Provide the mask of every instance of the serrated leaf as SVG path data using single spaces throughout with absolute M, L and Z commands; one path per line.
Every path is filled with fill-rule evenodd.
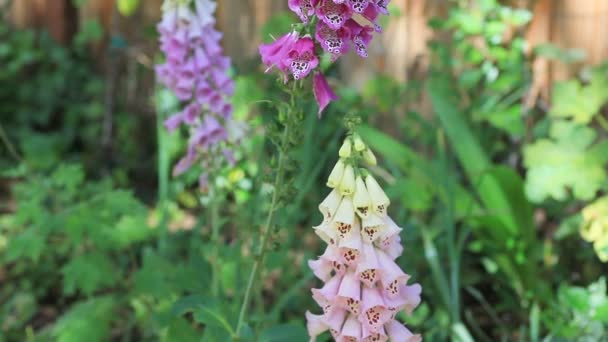
M 595 131 L 587 127 L 564 121 L 555 121 L 552 126 L 550 135 L 552 139 L 542 139 L 524 148 L 524 163 L 528 170 L 526 181 L 526 195 L 531 201 L 539 203 L 548 198 L 564 201 L 568 196 L 568 189 L 572 190 L 574 197 L 578 199 L 591 199 L 600 188 L 606 177 L 604 168 L 605 156 L 608 151 L 608 147 L 603 144 L 591 146 L 596 136 Z
M 575 122 L 583 124 L 589 123 L 608 99 L 608 78 L 597 71 L 593 75 L 591 81 L 588 85 L 584 86 L 579 82 L 574 80 L 559 82 L 554 85 L 552 98 L 553 104 L 550 114 L 555 117 L 572 118 Z
M 97 290 L 106 286 L 109 286 L 115 283 L 120 275 L 120 270 L 115 266 L 107 255 L 97 252 L 82 255 L 75 257 L 67 264 L 62 268 L 62 272 L 64 279 L 64 292 L 67 294 L 74 294 L 77 290 L 81 291 L 86 295 L 90 295 Z
M 114 312 L 116 304 L 114 298 L 110 297 L 98 297 L 82 302 L 76 304 L 65 314 L 59 319 L 53 328 L 53 334 L 56 338 L 56 342 L 80 342 L 84 339 L 88 342 L 106 341 L 110 340 L 110 324 L 114 316 Z

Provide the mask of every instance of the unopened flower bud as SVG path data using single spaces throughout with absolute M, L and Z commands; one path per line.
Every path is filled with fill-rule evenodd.
M 340 188 L 340 193 L 344 196 L 349 196 L 354 194 L 355 190 L 355 176 L 353 167 L 351 165 L 347 165 L 345 168 L 343 176 L 340 185 L 339 190 Z
M 389 199 L 372 175 L 368 175 L 365 180 L 366 186 L 371 199 L 372 207 L 374 211 L 382 216 L 386 215 L 387 208 L 390 203 Z
M 371 149 L 367 148 L 362 153 L 363 158 L 366 163 L 373 166 L 377 165 L 377 161 L 375 156 Z
M 351 156 L 351 154 L 352 146 L 351 141 L 348 137 L 343 143 L 340 149 L 339 150 L 339 156 L 342 158 L 347 158 Z
M 354 149 L 358 152 L 360 152 L 366 149 L 366 145 L 365 144 L 359 135 L 355 134 L 353 139 L 354 141 Z

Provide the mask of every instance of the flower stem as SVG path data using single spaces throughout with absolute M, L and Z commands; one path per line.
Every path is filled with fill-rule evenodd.
M 287 146 L 289 142 L 291 124 L 287 122 L 284 127 L 279 145 L 279 155 L 277 169 L 274 182 L 273 193 L 270 207 L 263 230 L 260 243 L 260 249 L 256 256 L 249 276 L 248 281 L 240 311 L 236 329 L 236 338 L 239 338 L 240 331 L 244 322 L 244 318 L 247 311 L 254 282 L 260 267 L 263 263 L 271 230 L 271 227 L 274 219 L 274 215 L 278 207 L 279 199 L 279 188 L 283 182 L 285 174 L 285 163 L 287 152 Z M 290 104 L 294 105 L 295 97 L 292 92 Z
M 212 262 L 211 261 L 213 275 L 212 279 L 211 290 L 213 297 L 217 297 L 219 295 L 220 273 L 220 261 L 219 259 L 220 255 L 219 251 L 220 239 L 219 233 L 220 225 L 219 219 L 220 219 L 219 211 L 220 207 L 220 199 L 212 199 L 209 205 L 209 216 L 211 228 L 211 242 L 214 249 L 213 251 Z

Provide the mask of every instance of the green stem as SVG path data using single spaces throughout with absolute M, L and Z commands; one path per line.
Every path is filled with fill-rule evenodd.
M 244 318 L 247 311 L 254 282 L 260 267 L 264 260 L 272 225 L 279 200 L 279 195 L 277 190 L 283 182 L 285 168 L 286 146 L 288 142 L 290 131 L 290 124 L 286 122 L 282 135 L 279 148 L 279 156 L 277 169 L 274 183 L 273 192 L 270 208 L 266 220 L 263 230 L 260 243 L 260 250 L 255 259 L 248 279 L 247 285 L 242 303 L 236 328 L 236 338 L 238 338 L 240 333 L 241 328 L 244 322 Z M 291 99 L 292 109 L 295 100 L 292 92 L 292 101 Z
M 0 123 L 0 138 L 6 147 L 9 153 L 16 161 L 20 162 L 24 161 L 23 160 L 10 140 L 4 129 L 2 125 Z
M 169 186 L 170 162 L 169 149 L 167 145 L 167 134 L 163 122 L 164 114 L 159 103 L 160 101 L 160 94 L 158 90 L 156 92 L 157 124 L 158 158 L 158 184 L 159 188 L 158 193 L 158 206 L 160 210 L 160 216 L 158 229 L 161 229 L 158 244 L 158 249 L 162 254 L 166 253 L 167 248 L 168 232 L 167 226 L 168 212 L 167 203 L 169 195 Z
M 211 228 L 211 241 L 213 248 L 212 262 L 213 274 L 212 281 L 211 292 L 214 298 L 218 296 L 219 292 L 220 276 L 221 276 L 219 254 L 220 239 L 219 230 L 220 230 L 219 217 L 220 201 L 216 199 L 212 199 L 211 203 L 209 203 L 209 216 Z

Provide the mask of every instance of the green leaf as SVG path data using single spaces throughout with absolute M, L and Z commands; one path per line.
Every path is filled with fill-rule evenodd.
M 557 121 L 552 124 L 550 135 L 552 139 L 541 139 L 524 148 L 524 163 L 528 170 L 526 181 L 526 195 L 531 201 L 539 203 L 548 198 L 562 201 L 568 198 L 567 190 L 571 189 L 576 199 L 590 200 L 601 187 L 606 178 L 606 173 L 603 165 L 608 151 L 608 145 L 604 143 L 591 146 L 596 136 L 595 130 L 567 121 Z
M 53 334 L 56 338 L 56 342 L 80 342 L 84 339 L 88 342 L 100 342 L 110 340 L 110 329 L 112 320 L 115 318 L 114 313 L 116 306 L 114 298 L 108 296 L 89 299 L 84 302 L 80 302 L 76 304 L 65 314 L 59 319 L 53 328 Z
M 117 0 L 117 7 L 119 12 L 124 16 L 128 17 L 135 13 L 139 6 L 139 0 Z
M 177 317 L 189 312 L 193 313 L 194 321 L 208 325 L 212 325 L 223 329 L 232 335 L 234 335 L 234 331 L 222 312 L 219 304 L 211 298 L 199 295 L 192 295 L 181 298 L 175 302 L 172 309 L 172 313 Z
M 578 81 L 574 80 L 559 82 L 554 85 L 552 97 L 553 103 L 550 114 L 552 116 L 562 118 L 572 118 L 575 122 L 585 124 L 589 123 L 608 99 L 608 78 L 597 71 L 592 74 L 591 82 L 585 86 L 581 85 Z
M 261 332 L 259 340 L 261 342 L 281 342 L 285 341 L 296 342 L 305 342 L 309 340 L 308 334 L 306 329 L 303 325 L 295 323 L 287 323 L 285 324 L 278 325 L 268 328 Z
M 82 255 L 75 257 L 67 264 L 61 270 L 64 277 L 64 292 L 67 294 L 73 294 L 78 290 L 82 291 L 85 295 L 90 295 L 97 290 L 107 286 L 113 285 L 120 277 L 120 271 L 112 262 L 108 255 L 97 252 L 90 252 L 92 253 Z
M 588 311 L 590 307 L 590 297 L 587 289 L 579 287 L 561 287 L 559 291 L 559 295 L 562 302 L 563 302 L 569 307 L 579 312 L 584 313 Z

